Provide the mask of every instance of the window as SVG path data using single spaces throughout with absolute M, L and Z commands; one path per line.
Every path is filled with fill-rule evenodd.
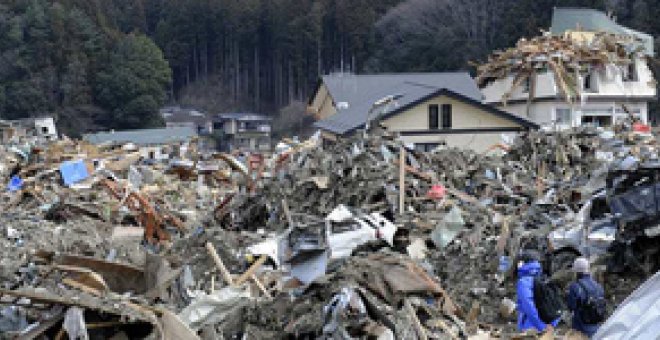
M 612 117 L 610 116 L 583 116 L 582 119 L 582 124 L 585 125 L 597 127 L 608 127 L 612 126 Z
M 442 127 L 443 129 L 447 129 L 452 128 L 452 108 L 451 104 L 443 104 L 442 107 Z
M 567 108 L 558 108 L 555 110 L 556 116 L 556 123 L 558 124 L 571 125 L 572 121 L 571 109 Z
M 529 93 L 531 86 L 531 76 L 529 76 L 523 81 L 522 85 L 522 89 L 523 93 Z
M 438 129 L 439 125 L 439 117 L 438 106 L 437 104 L 433 104 L 428 106 L 429 124 L 429 128 L 430 130 L 434 130 Z
M 436 149 L 440 144 L 438 143 L 415 143 L 414 146 L 415 150 L 422 152 L 430 152 Z
M 638 81 L 636 69 L 636 65 L 634 61 L 631 62 L 631 63 L 627 65 L 623 71 L 623 81 L 630 82 Z
M 595 82 L 595 78 L 593 74 L 589 73 L 583 76 L 583 90 L 591 92 L 595 92 L 596 91 Z

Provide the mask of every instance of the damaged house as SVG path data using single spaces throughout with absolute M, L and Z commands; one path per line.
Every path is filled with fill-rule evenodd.
M 272 118 L 265 115 L 250 113 L 224 113 L 216 115 L 213 119 L 213 129 L 216 131 L 221 131 L 223 136 L 220 147 L 222 150 L 265 151 L 269 151 L 271 147 Z
M 487 103 L 520 117 L 524 117 L 542 125 L 555 124 L 561 128 L 589 125 L 603 127 L 610 127 L 631 115 L 644 123 L 657 124 L 657 117 L 650 116 L 648 103 L 656 100 L 656 84 L 648 60 L 654 56 L 654 41 L 652 36 L 621 26 L 604 13 L 591 9 L 555 8 L 550 31 L 532 39 L 521 39 L 515 47 L 502 51 L 495 51 L 484 64 L 478 65 L 477 81 L 483 92 Z
M 131 130 L 102 132 L 87 134 L 83 135 L 83 140 L 97 145 L 102 144 L 125 144 L 129 143 L 139 148 L 140 155 L 145 159 L 158 160 L 169 159 L 171 152 L 170 144 L 180 144 L 179 153 L 184 154 L 189 143 L 198 137 L 197 130 L 189 126 L 179 127 Z
M 482 103 L 482 95 L 473 79 L 465 72 L 454 72 L 450 73 L 415 73 L 364 75 L 346 74 L 335 74 L 322 77 L 315 93 L 310 99 L 308 110 L 320 120 L 314 125 L 321 129 L 326 137 L 347 136 L 376 122 L 390 131 L 399 133 L 404 142 L 413 143 L 418 150 L 429 150 L 443 144 L 468 148 L 478 151 L 484 151 L 501 140 L 501 135 L 539 128 L 536 124 L 524 118 Z
M 0 140 L 3 143 L 8 143 L 12 141 L 17 141 L 24 138 L 37 140 L 46 142 L 49 141 L 53 141 L 58 139 L 58 134 L 53 117 L 45 116 L 43 117 L 27 118 L 16 120 L 0 120 Z

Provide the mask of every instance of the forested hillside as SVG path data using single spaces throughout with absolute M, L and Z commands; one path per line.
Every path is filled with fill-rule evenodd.
M 549 27 L 553 6 L 583 6 L 612 11 L 622 24 L 656 35 L 660 32 L 660 23 L 653 19 L 659 15 L 660 0 L 253 0 L 2 0 L 0 9 L 0 118 L 15 118 L 55 113 L 64 131 L 146 127 L 160 124 L 157 109 L 168 102 L 192 105 L 214 112 L 229 110 L 251 110 L 272 114 L 292 102 L 305 101 L 313 89 L 320 74 L 339 71 L 372 72 L 391 71 L 438 71 L 468 69 L 468 61 L 483 59 L 491 50 L 512 45 L 520 37 L 536 35 L 540 29 Z

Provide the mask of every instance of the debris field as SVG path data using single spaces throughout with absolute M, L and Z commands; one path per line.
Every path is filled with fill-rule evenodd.
M 304 142 L 282 141 L 273 155 L 204 154 L 191 145 L 172 145 L 173 161 L 152 162 L 142 159 L 133 145 L 93 145 L 70 139 L 41 143 L 0 146 L 0 175 L 7 184 L 1 199 L 0 333 L 10 338 L 47 339 L 482 339 L 536 338 L 541 335 L 517 333 L 515 306 L 515 268 L 519 249 L 533 248 L 545 254 L 544 269 L 560 283 L 571 279 L 566 264 L 578 254 L 561 231 L 566 228 L 587 228 L 580 212 L 606 194 L 608 203 L 623 202 L 644 181 L 620 179 L 647 175 L 658 162 L 657 136 L 622 126 L 615 133 L 588 128 L 561 131 L 534 131 L 521 134 L 512 143 L 499 145 L 485 154 L 444 147 L 425 153 L 408 148 L 392 134 L 377 130 L 333 142 L 315 136 Z M 590 252 L 596 276 L 604 284 L 611 311 L 657 269 L 657 243 L 640 243 L 655 236 L 652 228 L 658 217 L 634 215 L 602 252 Z M 611 203 L 612 211 L 600 215 L 625 219 L 633 213 L 613 213 L 620 205 Z M 618 244 L 631 245 L 625 258 L 616 250 Z M 558 338 L 569 332 L 565 322 L 554 333 Z M 604 35 L 599 41 L 610 47 Z

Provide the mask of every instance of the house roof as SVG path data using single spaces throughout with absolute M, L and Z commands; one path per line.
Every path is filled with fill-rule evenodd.
M 395 111 L 390 112 L 384 115 L 382 118 L 386 118 L 396 114 L 397 113 L 406 110 L 432 98 L 443 95 L 457 100 L 469 105 L 474 106 L 496 116 L 516 123 L 525 128 L 534 129 L 541 128 L 538 124 L 523 118 L 502 110 L 490 105 L 485 104 L 481 102 L 444 88 L 443 88 L 420 99 L 412 103 L 410 103 L 406 106 L 401 106 Z
M 588 31 L 598 32 L 600 31 L 620 35 L 629 35 L 641 40 L 637 46 L 643 48 L 645 55 L 654 56 L 654 39 L 651 35 L 628 28 L 618 24 L 604 13 L 597 10 L 585 8 L 554 8 L 552 20 L 551 33 L 555 35 L 559 35 L 563 34 L 567 31 L 578 29 Z
M 209 119 L 205 113 L 194 110 L 178 109 L 168 111 L 162 111 L 161 114 L 166 122 L 171 123 L 185 123 L 189 122 L 201 125 L 205 124 Z
M 482 108 L 497 115 L 518 122 L 525 127 L 537 127 L 535 124 L 511 114 L 487 105 L 482 104 L 482 95 L 473 79 L 465 72 L 452 72 L 450 73 L 417 73 L 370 75 L 358 75 L 346 74 L 325 76 L 321 79 L 327 87 L 337 109 L 337 113 L 325 119 L 315 123 L 316 127 L 338 134 L 345 134 L 363 126 L 366 122 L 368 114 L 374 102 L 389 95 L 402 95 L 396 101 L 396 105 L 385 108 L 386 112 L 380 116 L 391 116 L 431 98 L 443 94 L 448 95 L 465 102 Z
M 94 144 L 109 143 L 133 143 L 137 145 L 152 145 L 182 142 L 189 140 L 197 135 L 196 129 L 187 126 L 185 127 L 162 128 L 154 129 L 126 130 L 122 131 L 101 132 L 83 135 L 83 139 Z
M 222 113 L 215 116 L 222 120 L 228 120 L 249 121 L 270 121 L 273 119 L 270 117 L 265 115 L 253 113 Z

